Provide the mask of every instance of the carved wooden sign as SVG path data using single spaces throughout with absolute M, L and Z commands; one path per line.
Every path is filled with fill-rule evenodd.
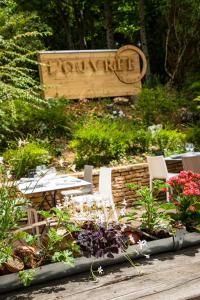
M 141 88 L 141 78 L 145 75 L 147 66 L 145 57 L 142 51 L 137 47 L 130 45 L 126 45 L 117 50 L 93 50 L 71 51 L 49 51 L 39 52 L 38 56 L 40 77 L 41 82 L 44 88 L 44 98 L 64 97 L 70 99 L 75 99 L 92 98 L 114 96 L 124 96 L 137 94 Z

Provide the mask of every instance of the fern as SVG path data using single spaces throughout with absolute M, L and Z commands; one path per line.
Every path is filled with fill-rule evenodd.
M 12 0 L 4 3 L 0 9 L 0 80 L 0 100 L 12 100 L 19 99 L 23 101 L 27 101 L 30 103 L 38 104 L 44 101 L 41 97 L 41 91 L 38 74 L 38 64 L 36 58 L 36 52 L 42 49 L 43 47 L 41 38 L 50 34 L 50 32 L 46 25 L 41 25 L 39 18 L 37 15 L 33 14 L 19 13 L 15 13 L 15 4 Z M 39 25 L 42 27 L 42 31 L 38 31 Z

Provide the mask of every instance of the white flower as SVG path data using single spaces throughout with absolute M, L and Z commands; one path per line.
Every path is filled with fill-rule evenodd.
M 127 204 L 127 202 L 124 197 L 122 204 L 123 203 L 124 206 L 128 205 Z
M 61 160 L 60 158 L 58 162 L 61 167 L 63 167 L 65 162 L 61 157 Z
M 10 179 L 12 176 L 10 170 L 7 170 L 6 174 L 8 179 Z
M 56 206 L 56 208 L 61 210 L 62 206 L 62 205 L 58 203 Z
M 0 157 L 0 164 L 3 164 L 4 160 L 3 161 L 3 157 Z
M 63 206 L 66 207 L 67 207 L 69 203 L 69 199 L 66 195 L 64 198 Z
M 143 250 L 143 249 L 148 247 L 147 242 L 146 240 L 141 240 L 143 241 L 139 240 L 138 243 L 140 249 Z
M 121 216 L 125 216 L 126 214 L 126 208 L 124 207 L 120 210 L 120 214 Z
M 152 135 L 154 135 L 154 134 L 162 129 L 162 124 L 156 124 L 158 125 L 153 125 L 148 127 L 148 132 L 149 130 Z
M 98 222 L 103 223 L 105 221 L 105 217 L 103 213 L 98 211 L 97 210 L 96 217 L 97 217 L 97 221 L 100 221 Z
M 100 266 L 97 271 L 101 276 L 103 273 L 103 268 Z
M 18 142 L 18 146 L 19 148 L 24 145 L 28 144 L 29 143 L 25 140 L 23 140 L 19 139 Z
M 123 224 L 121 228 L 122 232 L 123 231 L 127 228 L 126 224 Z
M 144 255 L 148 260 L 150 257 L 150 255 L 148 254 L 144 254 Z
M 119 114 L 119 117 L 124 117 L 125 115 L 123 111 L 121 109 L 118 114 Z
M 66 232 L 66 230 L 61 228 L 58 228 L 57 230 L 57 234 L 60 236 L 64 236 L 64 235 Z

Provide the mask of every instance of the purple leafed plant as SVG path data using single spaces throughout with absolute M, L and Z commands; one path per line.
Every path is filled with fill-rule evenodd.
M 89 257 L 94 256 L 98 258 L 106 255 L 110 258 L 114 258 L 113 254 L 117 254 L 120 250 L 123 251 L 128 247 L 128 240 L 126 236 L 122 233 L 119 225 L 115 225 L 111 224 L 107 226 L 102 225 L 104 224 L 99 225 L 92 223 L 86 223 L 82 228 L 82 230 L 78 233 L 76 238 L 77 240 L 77 244 L 79 245 L 82 252 L 84 256 Z

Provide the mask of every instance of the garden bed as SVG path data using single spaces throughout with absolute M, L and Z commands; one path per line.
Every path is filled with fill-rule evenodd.
M 163 239 L 148 242 L 146 247 L 142 252 L 138 250 L 139 246 L 137 245 L 129 246 L 125 253 L 121 253 L 116 255 L 114 259 L 108 258 L 89 258 L 81 257 L 75 259 L 75 264 L 72 268 L 62 263 L 53 263 L 36 268 L 36 272 L 33 280 L 31 285 L 38 284 L 52 280 L 69 276 L 90 270 L 92 264 L 93 268 L 101 266 L 106 266 L 121 263 L 127 260 L 126 256 L 132 259 L 138 258 L 144 256 L 144 254 L 152 255 L 166 252 L 171 251 L 175 251 L 179 249 L 197 245 L 200 244 L 200 234 L 194 233 L 186 233 L 179 231 L 175 236 Z M 9 274 L 1 276 L 0 285 L 0 293 L 3 293 L 23 287 L 23 286 L 18 277 L 17 273 L 13 274 Z

